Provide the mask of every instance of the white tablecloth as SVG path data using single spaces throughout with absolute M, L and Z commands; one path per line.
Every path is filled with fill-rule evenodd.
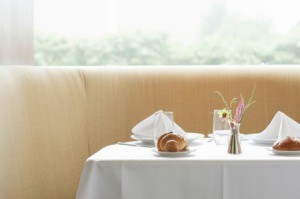
M 242 147 L 243 153 L 239 155 L 233 155 L 227 154 L 227 147 L 223 145 L 218 146 L 213 143 L 209 143 L 203 142 L 196 146 L 196 151 L 192 154 L 186 157 L 161 157 L 156 154 L 149 148 L 136 147 L 119 145 L 112 145 L 104 148 L 89 158 L 86 162 L 81 178 L 77 194 L 77 199 L 179 199 L 281 199 L 300 198 L 300 156 L 281 156 L 275 155 L 264 146 L 258 146 L 249 142 L 243 142 Z

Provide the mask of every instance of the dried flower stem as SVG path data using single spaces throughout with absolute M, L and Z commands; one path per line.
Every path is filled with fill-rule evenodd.
M 242 120 L 244 114 L 249 107 L 256 102 L 256 100 L 252 101 L 253 99 L 256 88 L 255 84 L 251 94 L 250 98 L 249 98 L 244 110 L 241 116 L 241 119 L 239 120 Z
M 229 114 L 228 116 L 229 122 L 240 123 L 244 115 L 244 114 L 249 107 L 257 101 L 253 100 L 254 95 L 256 88 L 255 84 L 254 87 L 252 91 L 251 95 L 248 100 L 246 106 L 244 103 L 244 99 L 241 93 L 240 98 L 241 99 L 236 109 L 236 112 L 234 118 L 233 120 L 232 114 Z M 225 110 L 230 110 L 232 105 L 237 102 L 238 99 L 237 98 L 233 98 L 230 102 L 230 106 L 228 106 L 228 104 L 223 95 L 218 91 L 213 91 L 220 96 L 225 106 Z M 224 111 L 223 109 L 222 111 Z
M 220 96 L 224 104 L 226 109 L 229 110 L 230 108 L 228 105 L 228 104 L 224 97 L 221 93 L 222 92 L 217 91 L 213 91 Z M 231 106 L 231 103 L 230 104 Z

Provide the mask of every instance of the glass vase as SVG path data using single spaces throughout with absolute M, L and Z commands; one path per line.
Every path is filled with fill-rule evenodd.
M 220 118 L 218 112 L 221 110 L 214 110 L 213 121 L 213 138 L 214 142 L 218 145 L 226 145 L 228 144 L 228 140 L 230 133 L 230 129 L 228 124 L 227 121 Z
M 228 149 L 228 153 L 233 154 L 238 154 L 242 153 L 240 142 L 239 135 L 240 137 L 240 124 L 232 123 L 230 123 L 230 135 Z

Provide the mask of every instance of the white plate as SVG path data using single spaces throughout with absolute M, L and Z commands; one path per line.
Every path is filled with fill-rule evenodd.
M 255 142 L 259 144 L 272 145 L 278 140 L 276 139 L 262 139 L 256 138 L 256 135 L 258 134 L 250 134 L 249 137 L 249 139 L 254 141 Z M 295 137 L 299 139 L 300 139 L 299 137 Z
M 196 133 L 187 132 L 187 138 L 186 138 L 188 143 L 190 143 L 194 141 L 199 139 L 203 139 L 204 138 L 204 134 Z M 140 136 L 136 135 L 132 134 L 134 135 L 129 136 L 133 139 L 136 140 L 141 141 L 148 144 L 154 144 L 153 138 Z
M 247 136 L 249 140 L 251 140 L 258 144 L 271 145 L 275 144 L 274 143 L 275 141 L 276 143 L 277 139 L 263 139 L 257 138 L 255 137 L 259 134 L 248 134 Z
M 187 138 L 186 139 L 188 143 L 189 141 L 189 143 L 199 139 L 203 139 L 205 137 L 204 134 L 198 133 L 187 132 Z
M 279 155 L 300 155 L 300 150 L 296 151 L 285 151 L 275 150 L 271 147 L 267 148 L 267 149 L 273 152 L 274 154 Z
M 133 135 L 130 136 L 131 138 L 135 140 L 142 141 L 144 143 L 149 144 L 153 144 L 154 146 L 154 142 L 153 138 L 148 137 L 144 137 L 138 136 L 133 134 Z
M 194 148 L 191 149 L 191 147 L 188 151 L 176 152 L 161 152 L 156 149 L 157 148 L 152 148 L 151 150 L 157 154 L 163 156 L 170 156 L 175 157 L 186 156 L 195 151 L 197 150 Z
M 259 144 L 273 145 L 277 140 L 278 139 L 262 139 L 252 138 L 250 139 Z

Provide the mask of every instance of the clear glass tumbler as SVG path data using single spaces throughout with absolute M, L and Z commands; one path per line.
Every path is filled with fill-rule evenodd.
M 226 121 L 221 119 L 218 114 L 219 110 L 214 110 L 213 119 L 213 138 L 214 142 L 218 145 L 227 145 L 230 133 L 230 127 Z

